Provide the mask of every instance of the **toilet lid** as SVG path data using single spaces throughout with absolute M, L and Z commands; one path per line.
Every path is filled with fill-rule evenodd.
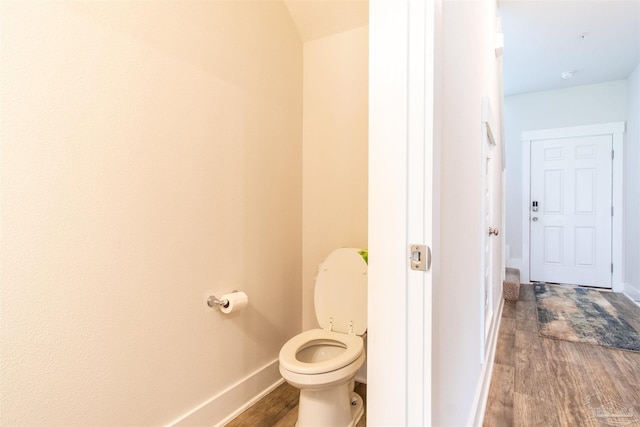
M 367 330 L 367 277 L 368 267 L 363 257 L 356 248 L 341 248 L 332 252 L 321 265 L 316 279 L 314 296 L 316 316 L 321 328 L 343 333 L 354 333 L 362 336 Z

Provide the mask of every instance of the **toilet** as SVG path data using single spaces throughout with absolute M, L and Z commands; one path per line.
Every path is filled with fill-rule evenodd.
M 364 410 L 362 398 L 354 391 L 354 377 L 365 360 L 364 338 L 367 328 L 367 263 L 360 250 L 355 248 L 341 248 L 332 252 L 321 265 L 315 282 L 314 303 L 316 316 L 321 329 L 308 330 L 290 339 L 282 348 L 279 354 L 280 373 L 287 382 L 300 390 L 300 394 L 297 427 L 351 427 L 356 425 Z

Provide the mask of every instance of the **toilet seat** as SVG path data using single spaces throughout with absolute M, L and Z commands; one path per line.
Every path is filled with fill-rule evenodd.
M 364 351 L 364 347 L 363 340 L 360 336 L 352 335 L 320 329 L 312 329 L 295 336 L 285 343 L 280 352 L 279 357 L 281 367 L 291 372 L 310 375 L 317 374 L 322 374 L 340 369 L 354 362 Z M 305 348 L 310 346 L 326 344 L 333 342 L 337 345 L 345 348 L 344 352 L 325 361 L 314 363 L 303 362 L 297 359 L 297 354 Z

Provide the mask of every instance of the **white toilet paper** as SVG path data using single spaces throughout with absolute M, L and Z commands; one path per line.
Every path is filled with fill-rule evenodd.
M 248 304 L 248 297 L 246 293 L 240 291 L 226 294 L 221 296 L 220 300 L 227 300 L 228 304 L 220 307 L 222 313 L 227 314 L 240 311 L 245 308 Z

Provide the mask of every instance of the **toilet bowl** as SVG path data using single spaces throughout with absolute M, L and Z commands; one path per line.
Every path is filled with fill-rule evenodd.
M 364 411 L 362 398 L 353 391 L 355 375 L 365 360 L 364 337 L 367 325 L 367 264 L 358 248 L 342 248 L 331 253 L 320 267 L 315 286 L 314 303 L 317 318 L 322 329 L 308 330 L 290 339 L 282 348 L 279 355 L 280 373 L 287 382 L 300 390 L 300 395 L 297 427 L 325 426 L 340 427 L 354 427 Z

